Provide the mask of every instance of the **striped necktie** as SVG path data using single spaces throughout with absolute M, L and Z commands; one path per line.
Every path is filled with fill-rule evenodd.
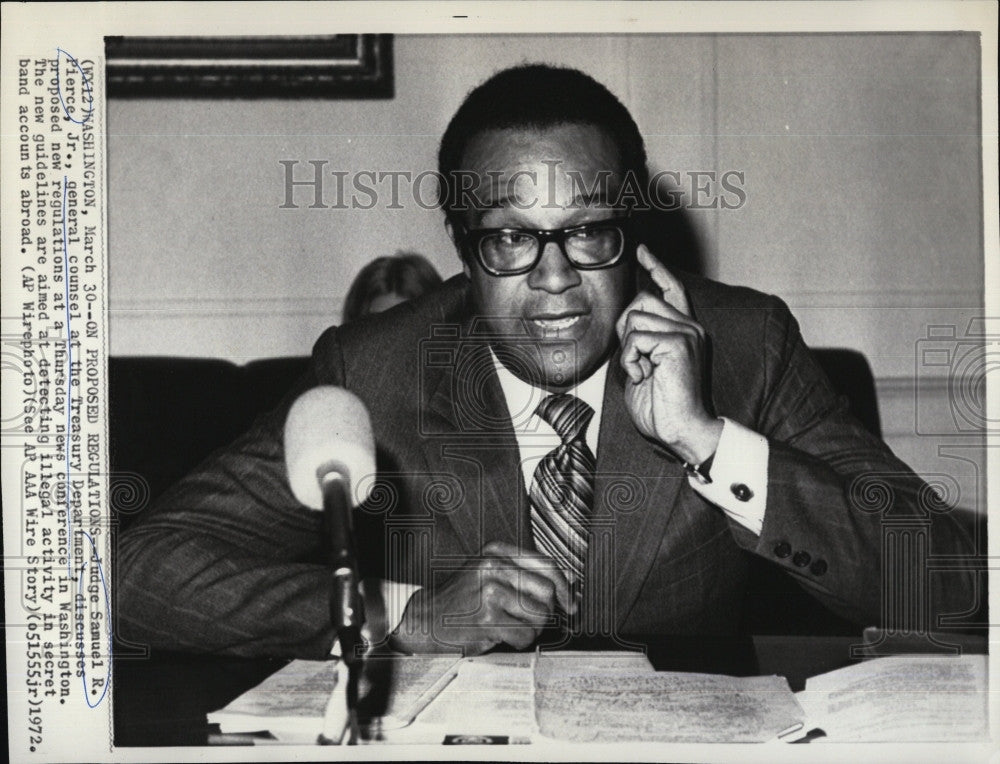
M 537 407 L 536 413 L 553 427 L 563 442 L 544 457 L 536 468 L 529 492 L 532 534 L 537 548 L 556 561 L 558 567 L 566 573 L 572 591 L 578 594 L 583 581 L 588 539 L 588 520 L 592 507 L 595 466 L 595 457 L 585 441 L 586 429 L 595 412 L 589 405 L 571 394 L 548 395 Z

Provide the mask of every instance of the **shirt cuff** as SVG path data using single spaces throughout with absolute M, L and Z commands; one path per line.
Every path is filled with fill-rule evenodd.
M 411 597 L 422 588 L 418 585 L 382 580 L 377 580 L 377 591 L 372 593 L 371 586 L 376 581 L 369 579 L 362 582 L 361 588 L 369 618 L 362 630 L 362 636 L 370 642 L 380 640 L 397 629 L 401 622 L 407 605 Z M 335 638 L 330 653 L 331 657 L 341 658 L 340 642 Z M 377 596 L 378 602 L 374 601 Z
M 767 474 L 769 446 L 765 437 L 723 416 L 724 425 L 709 473 L 712 483 L 704 484 L 692 477 L 688 478 L 689 485 L 707 500 L 719 507 L 732 519 L 756 535 L 760 535 L 762 529 L 767 496 Z
M 383 600 L 385 605 L 387 632 L 390 634 L 398 628 L 402 620 L 407 605 L 414 594 L 422 588 L 418 585 L 382 580 L 381 584 Z

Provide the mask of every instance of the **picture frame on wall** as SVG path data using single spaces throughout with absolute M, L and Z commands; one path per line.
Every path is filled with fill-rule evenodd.
M 287 36 L 167 37 L 105 36 L 108 96 L 120 98 L 315 98 L 386 99 L 394 96 L 392 34 L 335 34 L 291 37 Z

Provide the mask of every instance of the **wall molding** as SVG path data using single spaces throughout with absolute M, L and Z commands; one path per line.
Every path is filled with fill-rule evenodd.
M 914 392 L 915 384 L 914 376 L 909 375 L 887 375 L 875 378 L 876 395 L 881 399 L 882 397 L 897 398 L 904 395 L 910 395 Z M 949 389 L 946 377 L 922 378 L 921 383 L 938 394 L 947 394 Z
M 345 294 L 337 294 L 326 297 L 274 296 L 244 297 L 184 297 L 116 298 L 112 295 L 110 302 L 110 312 L 125 317 L 133 317 L 144 314 L 216 315 L 227 312 L 234 316 L 253 315 L 273 315 L 276 311 L 282 315 L 329 315 L 332 307 L 339 313 Z M 984 309 L 984 291 L 975 289 L 955 289 L 947 290 L 867 289 L 851 290 L 814 290 L 780 289 L 773 291 L 793 309 L 877 308 L 917 308 Z
M 780 289 L 774 292 L 794 310 L 807 309 L 858 308 L 901 308 L 984 309 L 985 299 L 983 289 L 950 289 L 942 290 L 920 289 L 866 289 L 851 290 L 836 289 L 830 290 L 814 290 Z
M 891 439 L 945 440 L 956 438 L 963 440 L 970 438 L 980 439 L 985 437 L 985 428 L 974 430 L 958 430 L 955 422 L 961 422 L 964 427 L 972 426 L 954 412 L 958 411 L 975 418 L 976 400 L 952 401 L 957 391 L 948 375 L 922 375 L 918 378 L 911 375 L 881 376 L 875 380 L 876 393 L 884 438 Z M 957 395 L 963 395 L 963 391 L 959 390 Z M 973 391 L 964 391 L 973 396 Z
M 328 297 L 250 297 L 158 298 L 146 300 L 137 298 L 110 299 L 108 312 L 114 320 L 150 320 L 202 318 L 289 317 L 320 317 L 335 322 L 339 322 L 345 295 L 336 295 Z
M 183 315 L 216 315 L 227 312 L 234 316 L 253 315 L 273 315 L 276 311 L 282 315 L 329 315 L 332 305 L 339 314 L 345 295 L 338 294 L 325 297 L 136 297 L 116 298 L 111 296 L 110 311 L 124 317 L 152 313 L 177 313 Z M 774 292 L 794 309 L 839 308 L 935 308 L 982 309 L 984 305 L 984 292 L 973 289 L 876 289 L 830 290 L 782 289 Z

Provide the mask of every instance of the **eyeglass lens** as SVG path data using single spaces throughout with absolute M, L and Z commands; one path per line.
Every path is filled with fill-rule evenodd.
M 485 264 L 495 271 L 513 271 L 530 267 L 538 257 L 540 244 L 539 238 L 531 233 L 515 231 L 502 231 L 483 236 L 478 247 Z M 569 233 L 563 237 L 563 248 L 568 258 L 575 266 L 596 266 L 609 262 L 620 255 L 624 242 L 621 229 L 616 226 L 590 227 Z

